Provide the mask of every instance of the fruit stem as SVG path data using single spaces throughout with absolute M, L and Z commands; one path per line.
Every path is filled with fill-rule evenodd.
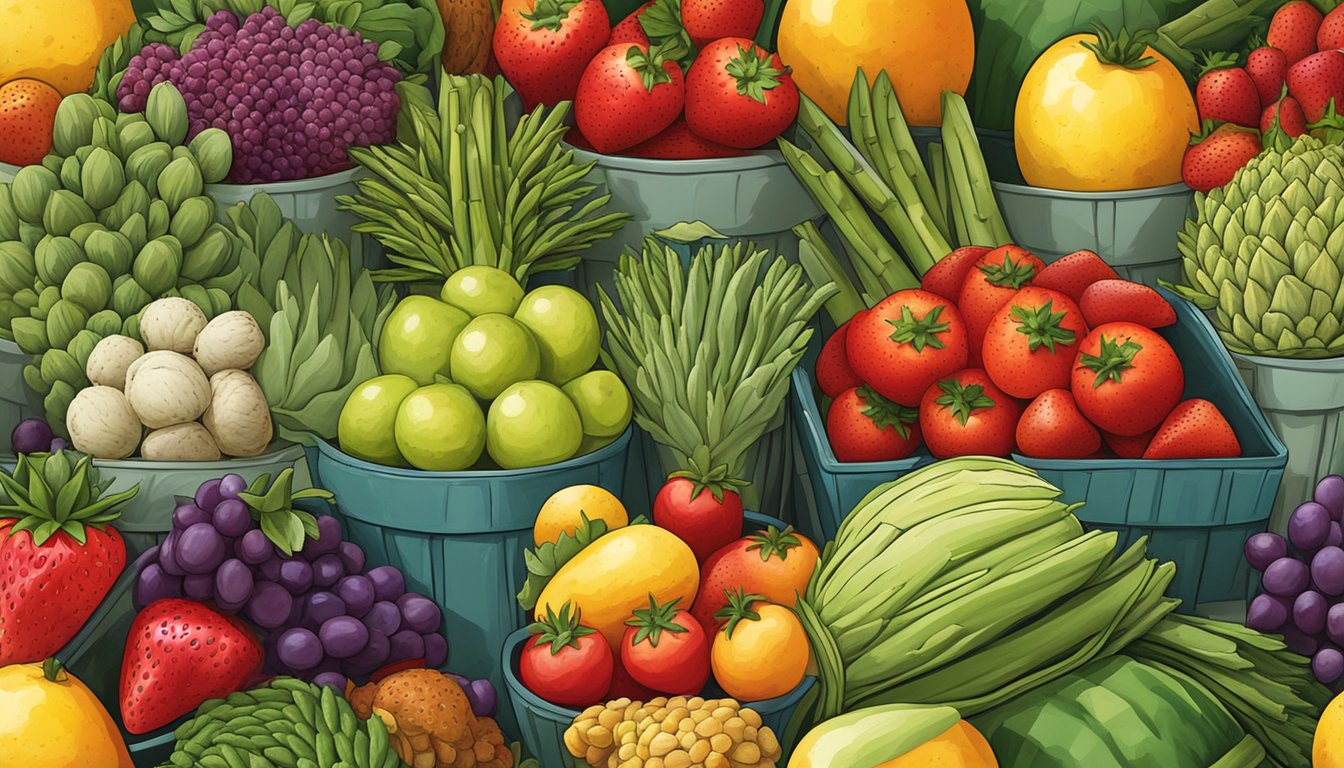
M 559 31 L 564 21 L 567 20 L 569 11 L 577 4 L 577 0 L 537 0 L 531 13 L 519 13 L 523 18 L 532 22 L 531 29 L 535 31 L 543 28 L 552 31 Z
M 647 51 L 638 45 L 631 45 L 626 54 L 626 63 L 641 77 L 641 81 L 646 91 L 652 91 L 654 87 L 660 84 L 671 82 L 671 77 L 662 66 L 667 60 L 665 51 L 661 46 Z
M 776 556 L 781 560 L 787 560 L 789 550 L 801 546 L 801 541 L 795 533 L 791 525 L 781 531 L 772 525 L 764 531 L 760 531 L 748 537 L 752 543 L 745 548 L 747 552 L 759 550 L 762 562 L 768 562 L 772 556 Z
M 744 620 L 757 621 L 761 619 L 760 614 L 752 609 L 754 603 L 767 601 L 764 596 L 756 594 L 746 594 L 743 588 L 739 586 L 736 590 L 725 589 L 724 594 L 728 601 L 727 605 L 715 612 L 714 619 L 727 620 L 723 631 L 730 640 L 738 624 Z
M 885 320 L 896 329 L 889 338 L 899 344 L 906 343 L 911 344 L 917 352 L 922 352 L 926 346 L 935 349 L 944 349 L 945 345 L 938 336 L 950 330 L 950 324 L 938 322 L 945 305 L 938 305 L 927 312 L 924 317 L 916 319 L 910 306 L 901 306 L 901 316 L 899 320 Z
M 573 606 L 571 601 L 565 601 L 558 615 L 549 603 L 546 608 L 546 618 L 529 625 L 528 629 L 531 634 L 537 636 L 537 644 L 550 643 L 552 655 L 557 655 L 567 646 L 579 649 L 579 638 L 594 634 L 596 630 L 580 625 L 580 609 Z M 569 614 L 573 608 L 573 615 Z
M 1122 381 L 1122 372 L 1134 368 L 1133 362 L 1138 352 L 1144 348 L 1133 340 L 1127 340 L 1121 345 L 1115 339 L 1109 338 L 1103 334 L 1100 339 L 1099 355 L 1084 354 L 1080 358 L 1081 365 L 1097 373 L 1093 388 L 1100 387 L 1103 383 L 1110 381 L 1118 383 Z
M 728 74 L 736 80 L 737 94 L 745 95 L 762 104 L 766 103 L 765 92 L 780 85 L 779 77 L 792 72 L 787 66 L 782 70 L 772 65 L 770 54 L 761 55 L 762 51 L 754 44 L 747 48 L 737 45 L 738 55 L 729 61 L 725 68 Z
M 977 267 L 989 284 L 999 287 L 1006 287 L 1015 290 L 1020 290 L 1023 285 L 1035 277 L 1036 271 L 1035 266 L 1028 261 L 1017 262 L 1010 256 L 1005 256 L 1002 264 L 988 264 Z
M 951 410 L 962 426 L 966 425 L 975 410 L 994 407 L 996 403 L 993 399 L 984 393 L 984 387 L 978 384 L 964 385 L 955 378 L 938 382 L 939 387 L 943 393 L 935 400 L 936 404 Z
M 909 425 L 918 421 L 918 410 L 895 404 L 865 385 L 858 388 L 857 393 L 864 403 L 862 414 L 871 420 L 878 429 L 894 428 L 903 439 L 909 438 Z
M 1145 55 L 1147 48 L 1156 38 L 1155 32 L 1151 30 L 1142 30 L 1132 34 L 1123 27 L 1116 33 L 1099 23 L 1093 23 L 1093 29 L 1097 39 L 1096 42 L 1083 41 L 1082 45 L 1095 54 L 1099 62 L 1108 65 L 1120 66 L 1129 69 L 1141 69 L 1157 62 L 1157 58 Z
M 1034 309 L 1017 305 L 1012 306 L 1010 312 L 1018 326 L 1017 331 L 1028 336 L 1029 349 L 1033 352 L 1043 346 L 1053 353 L 1056 344 L 1069 345 L 1076 341 L 1075 331 L 1062 327 L 1061 321 L 1067 315 L 1067 311 L 1053 312 L 1053 300 L 1048 300 L 1041 306 Z
M 625 625 L 638 628 L 631 645 L 637 645 L 646 639 L 656 648 L 661 638 L 662 632 L 685 633 L 689 629 L 675 622 L 675 617 L 678 612 L 676 605 L 682 598 L 678 597 L 665 604 L 659 604 L 653 594 L 649 592 L 649 609 L 634 609 L 632 618 L 625 621 Z
M 726 464 L 712 465 L 709 446 L 701 445 L 696 447 L 692 455 L 688 459 L 686 468 L 669 474 L 668 479 L 684 478 L 691 480 L 693 484 L 691 499 L 693 500 L 706 490 L 710 491 L 718 503 L 722 504 L 726 493 L 736 493 L 750 483 L 745 479 L 731 476 L 730 469 Z
M 55 657 L 48 657 L 42 663 L 42 669 L 44 678 L 50 682 L 64 682 L 67 678 L 63 664 Z

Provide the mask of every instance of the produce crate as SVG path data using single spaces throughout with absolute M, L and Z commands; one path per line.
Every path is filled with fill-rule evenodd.
M 566 708 L 547 702 L 526 689 L 519 678 L 518 665 L 523 647 L 529 636 L 527 629 L 519 629 L 507 638 L 501 664 L 507 695 L 518 723 L 517 733 L 527 754 L 539 761 L 544 768 L 587 768 L 586 763 L 569 755 L 564 743 L 564 733 L 580 711 Z M 764 726 L 770 727 L 782 744 L 788 723 L 800 701 L 816 683 L 816 678 L 810 675 L 786 695 L 772 699 L 744 703 L 761 715 Z M 773 517 L 747 512 L 745 516 L 744 533 L 772 525 L 781 528 L 785 523 Z M 708 696 L 720 695 L 711 680 Z M 787 749 L 780 764 L 787 762 L 788 754 Z
M 23 368 L 33 360 L 32 356 L 25 353 L 12 341 L 0 340 L 0 454 L 13 456 L 13 449 L 10 439 L 13 428 L 24 418 L 45 416 L 42 397 L 28 387 L 23 378 Z
M 429 472 L 376 465 L 353 458 L 326 441 L 319 442 L 317 465 L 324 487 L 334 493 L 347 538 L 364 548 L 370 564 L 389 564 L 402 569 L 409 589 L 431 597 L 443 611 L 442 629 L 449 641 L 449 666 L 468 678 L 490 678 L 502 695 L 506 695 L 499 660 L 506 637 L 527 622 L 515 598 L 525 578 L 523 551 L 533 546 L 532 528 L 541 505 L 556 491 L 575 484 L 595 484 L 621 497 L 632 430 L 628 429 L 617 441 L 595 452 L 556 464 L 524 470 L 498 471 Z M 501 699 L 501 726 L 511 732 L 513 710 Z

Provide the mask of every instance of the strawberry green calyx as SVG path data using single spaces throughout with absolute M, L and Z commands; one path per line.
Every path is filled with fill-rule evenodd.
M 1327 107 L 1321 119 L 1306 126 L 1309 133 L 1327 143 L 1332 144 L 1344 143 L 1344 117 L 1337 112 L 1335 101 L 1332 97 L 1328 103 Z M 1279 151 L 1284 151 L 1294 140 L 1279 128 L 1279 132 L 1288 138 L 1285 145 L 1276 136 L 1275 148 Z M 1278 109 L 1270 130 L 1278 126 Z M 1264 146 L 1269 147 L 1270 143 L 1268 134 L 1266 134 Z
M 574 607 L 571 601 L 566 601 L 557 614 L 551 605 L 547 605 L 545 618 L 529 625 L 528 630 L 536 639 L 536 645 L 550 643 L 552 655 L 557 655 L 566 647 L 579 648 L 579 639 L 596 633 L 594 629 L 580 625 L 580 609 Z
M 762 562 L 767 562 L 773 556 L 781 560 L 786 560 L 791 549 L 801 546 L 802 542 L 794 532 L 793 526 L 787 526 L 782 531 L 774 526 L 770 526 L 764 531 L 759 531 L 748 538 L 752 543 L 746 547 L 746 552 L 759 551 Z
M 1028 261 L 1017 262 L 1010 256 L 1005 256 L 1002 265 L 992 264 L 983 265 L 978 267 L 979 271 L 984 275 L 987 282 L 998 287 L 1006 287 L 1017 291 L 1026 283 L 1036 276 L 1036 267 Z
M 1061 322 L 1066 315 L 1067 311 L 1053 312 L 1053 301 L 1047 301 L 1041 306 L 1034 309 L 1015 305 L 1010 310 L 1013 319 L 1017 326 L 1017 331 L 1028 336 L 1029 350 L 1034 351 L 1044 346 L 1051 352 L 1055 351 L 1055 344 L 1069 345 L 1077 341 L 1075 332 L 1061 326 Z
M 665 55 L 665 51 L 657 47 L 645 52 L 640 46 L 632 45 L 626 53 L 626 62 L 634 71 L 640 75 L 642 83 L 646 91 L 652 91 L 656 85 L 671 82 L 671 77 L 662 65 L 669 60 Z
M 1202 76 L 1210 72 L 1225 69 L 1233 68 L 1239 66 L 1240 56 L 1237 54 L 1225 52 L 1212 52 L 1204 54 L 1201 60 L 1198 76 Z
M 935 403 L 951 410 L 962 426 L 966 426 L 970 417 L 976 410 L 993 407 L 997 404 L 991 397 L 985 394 L 983 386 L 978 384 L 964 385 L 956 380 L 947 380 L 937 383 L 943 394 L 936 399 Z
M 104 496 L 112 481 L 101 482 L 99 472 L 92 464 L 92 457 L 67 450 L 54 453 L 20 454 L 13 472 L 0 471 L 0 519 L 16 520 L 9 530 L 10 534 L 28 530 L 35 546 L 42 546 L 58 532 L 64 532 L 81 545 L 86 544 L 88 527 L 99 530 L 119 517 L 121 507 L 138 493 L 139 484 L 115 494 Z
M 699 445 L 687 462 L 687 468 L 670 474 L 668 478 L 684 478 L 693 481 L 691 498 L 695 499 L 705 490 L 709 490 L 717 502 L 722 503 L 726 492 L 735 492 L 749 484 L 748 480 L 730 475 L 730 468 L 725 464 L 712 465 L 708 446 Z
M 537 0 L 531 13 L 519 13 L 523 18 L 532 22 L 531 29 L 535 31 L 545 29 L 554 32 L 560 30 L 570 11 L 578 4 L 579 0 Z
M 735 79 L 738 94 L 747 96 L 760 103 L 765 104 L 765 92 L 780 85 L 780 77 L 791 72 L 787 66 L 782 70 L 774 66 L 768 53 L 762 54 L 756 46 L 745 48 L 739 45 L 737 56 L 730 60 L 726 66 L 727 73 Z
M 933 308 L 922 318 L 916 319 L 911 309 L 907 306 L 902 306 L 900 320 L 886 320 L 895 329 L 889 338 L 899 344 L 906 343 L 911 344 L 917 352 L 921 352 L 927 347 L 935 349 L 944 349 L 945 345 L 939 337 L 950 329 L 950 324 L 938 320 L 945 306 L 940 305 Z
M 689 630 L 674 620 L 679 610 L 676 606 L 680 601 L 680 596 L 665 604 L 659 604 L 655 596 L 649 593 L 649 608 L 633 610 L 633 618 L 624 621 L 626 625 L 638 629 L 631 645 L 637 645 L 646 640 L 656 649 L 661 639 L 663 632 L 684 633 Z
M 746 594 L 743 588 L 739 587 L 736 591 L 727 589 L 723 592 L 729 603 L 714 613 L 714 619 L 728 620 L 723 630 L 730 640 L 734 631 L 742 620 L 757 621 L 761 619 L 760 614 L 752 609 L 753 603 L 766 601 L 765 596 L 754 594 Z
M 316 538 L 318 534 L 316 517 L 305 511 L 293 508 L 293 502 L 307 498 L 334 499 L 334 495 L 327 491 L 315 488 L 304 489 L 296 492 L 292 490 L 294 468 L 286 468 L 277 475 L 272 484 L 270 475 L 264 474 L 258 477 L 247 490 L 238 494 L 238 498 L 248 506 L 267 538 L 282 552 L 288 556 L 302 548 L 306 538 Z
M 697 50 L 684 26 L 680 0 L 656 0 L 653 5 L 642 12 L 638 17 L 640 25 L 649 39 L 652 48 L 662 47 L 666 61 L 676 61 L 683 70 L 687 69 L 695 57 Z
M 1132 34 L 1122 27 L 1117 34 L 1101 24 L 1093 24 L 1093 31 L 1097 38 L 1096 42 L 1081 42 L 1084 47 L 1095 54 L 1098 60 L 1103 64 L 1121 66 L 1127 69 L 1141 69 L 1157 62 L 1155 57 L 1147 56 L 1146 51 L 1149 45 L 1157 39 L 1155 33 L 1150 30 L 1142 30 Z
M 909 425 L 915 423 L 918 418 L 917 410 L 902 406 L 891 401 L 866 386 L 858 387 L 857 393 L 864 403 L 862 414 L 871 420 L 878 429 L 893 428 L 905 439 L 909 437 Z
M 1133 362 L 1137 354 L 1144 348 L 1133 340 L 1127 340 L 1122 344 L 1102 334 L 1100 341 L 1099 355 L 1083 354 L 1079 361 L 1081 365 L 1096 373 L 1094 389 L 1109 381 L 1119 383 L 1122 379 L 1123 372 L 1134 367 Z

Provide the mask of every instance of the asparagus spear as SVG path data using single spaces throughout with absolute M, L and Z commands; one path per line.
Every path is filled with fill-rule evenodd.
M 940 142 L 931 142 L 928 146 L 930 177 L 937 201 L 937 209 L 940 216 L 947 224 L 950 245 L 955 248 L 965 245 L 957 235 L 953 216 L 954 204 L 948 177 L 944 153 Z
M 944 91 L 942 95 L 943 119 L 942 131 L 943 145 L 952 190 L 956 190 L 957 205 L 953 212 L 953 219 L 963 219 L 970 240 L 961 244 L 995 247 L 1010 243 L 1011 239 L 997 203 L 969 113 L 963 98 L 955 92 Z
M 838 292 L 826 302 L 826 310 L 837 327 L 867 307 L 841 263 L 824 239 L 821 232 L 813 222 L 806 221 L 792 229 L 799 238 L 799 260 L 813 285 L 823 285 L 829 282 L 837 286 Z

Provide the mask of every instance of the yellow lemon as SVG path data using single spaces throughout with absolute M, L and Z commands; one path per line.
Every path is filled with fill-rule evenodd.
M 593 485 L 576 485 L 562 489 L 554 494 L 543 504 L 534 527 L 534 542 L 536 546 L 558 540 L 562 533 L 573 533 L 582 522 L 582 516 L 586 516 L 588 520 L 601 520 L 605 522 L 609 531 L 626 526 L 629 522 L 627 511 L 619 499 L 608 490 Z
M 0 84 L 18 78 L 34 78 L 53 86 L 64 95 L 87 91 L 91 85 L 97 64 L 105 48 L 113 43 L 129 29 L 135 18 L 130 0 L 15 0 L 4 4 L 0 17 Z
M 42 663 L 14 664 L 0 668 L 0 756 L 4 757 L 4 764 L 29 768 L 134 768 L 127 749 L 110 716 L 90 690 L 79 680 L 63 670 L 54 658 Z
M 1344 694 L 1335 698 L 1323 712 L 1317 725 L 1313 742 L 1312 757 L 1313 768 L 1344 768 Z

